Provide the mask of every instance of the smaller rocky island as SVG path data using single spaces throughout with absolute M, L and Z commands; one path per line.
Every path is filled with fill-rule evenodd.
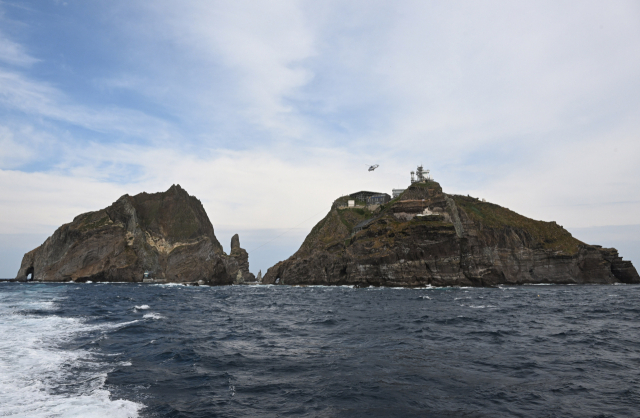
M 412 172 L 412 184 L 405 190 L 394 190 L 395 198 L 385 194 L 363 191 L 337 199 L 326 216 L 310 232 L 296 254 L 268 269 L 262 280 L 262 284 L 313 285 L 336 285 L 412 287 L 433 286 L 485 286 L 544 283 L 551 284 L 640 283 L 640 277 L 630 261 L 621 260 L 616 249 L 585 244 L 575 238 L 561 226 L 553 222 L 538 221 L 525 217 L 498 205 L 467 196 L 445 194 L 439 183 L 432 180 L 419 166 L 417 180 Z
M 16 280 L 23 281 L 30 277 L 33 281 L 50 282 L 139 282 L 162 283 L 167 282 L 218 285 L 238 284 L 255 281 L 254 275 L 249 272 L 248 254 L 240 245 L 238 234 L 231 239 L 231 253 L 227 255 L 216 238 L 213 227 L 200 201 L 176 184 L 164 192 L 151 194 L 143 193 L 134 196 L 124 195 L 107 208 L 79 215 L 70 223 L 61 226 L 40 246 L 24 255 Z

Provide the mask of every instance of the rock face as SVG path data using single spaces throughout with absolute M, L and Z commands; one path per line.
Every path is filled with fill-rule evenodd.
M 333 205 L 327 216 L 316 225 L 294 255 L 270 268 L 262 279 L 263 284 L 387 286 L 490 286 L 503 284 L 552 283 L 561 284 L 584 283 L 640 283 L 640 277 L 630 261 L 623 261 L 616 250 L 585 244 L 572 237 L 570 233 L 554 222 L 536 221 L 517 214 L 505 208 L 470 197 L 444 194 L 438 182 L 428 181 L 412 184 L 402 195 L 372 212 L 365 207 L 348 208 L 339 198 Z
M 197 282 L 211 284 L 232 284 L 239 270 L 248 271 L 248 257 L 245 252 L 238 258 L 226 255 L 215 236 L 213 227 L 200 201 L 189 194 L 178 185 L 174 185 L 165 192 L 152 194 L 142 193 L 135 196 L 125 195 L 105 209 L 80 215 L 71 222 L 60 227 L 41 246 L 24 255 L 16 280 L 24 280 L 30 273 L 36 281 L 99 281 L 142 282 L 148 272 L 146 281 L 187 282 Z

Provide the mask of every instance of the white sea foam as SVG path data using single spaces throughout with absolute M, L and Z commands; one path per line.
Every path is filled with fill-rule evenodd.
M 161 319 L 165 318 L 161 315 L 157 313 L 152 312 L 144 315 L 143 314 L 143 318 L 152 319 Z
M 150 309 L 150 306 L 145 304 L 140 306 L 135 306 L 135 309 L 138 310 L 145 310 Z
M 52 296 L 50 288 L 46 294 L 32 291 L 14 292 L 0 299 L 0 387 L 0 416 L 35 417 L 136 417 L 142 405 L 127 400 L 111 400 L 109 391 L 103 387 L 107 374 L 114 365 L 98 354 L 84 350 L 59 348 L 84 332 L 94 331 L 103 328 L 88 325 L 81 319 L 55 316 L 56 303 L 63 299 L 60 295 L 68 290 L 61 287 L 56 289 L 57 295 Z M 120 327 L 124 324 L 113 324 L 110 328 Z M 38 314 L 30 314 L 37 309 Z M 51 315 L 46 315 L 46 311 L 51 311 Z M 128 364 L 122 363 L 117 366 L 124 366 Z

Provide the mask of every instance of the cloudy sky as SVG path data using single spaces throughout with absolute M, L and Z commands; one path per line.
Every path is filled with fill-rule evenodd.
M 267 1 L 7 0 L 0 3 L 0 277 L 15 277 L 23 253 L 41 244 L 57 227 L 83 212 L 104 208 L 124 194 L 164 191 L 175 182 L 203 201 L 218 237 L 228 252 L 231 234 L 238 232 L 255 273 L 290 255 L 315 223 L 324 216 L 335 198 L 361 189 L 385 191 L 409 185 L 409 172 L 422 162 L 447 192 L 482 197 L 535 219 L 555 220 L 585 242 L 617 247 L 624 257 L 640 264 L 640 5 L 637 1 L 503 1 Z M 372 174 L 366 168 L 375 162 L 381 166 Z

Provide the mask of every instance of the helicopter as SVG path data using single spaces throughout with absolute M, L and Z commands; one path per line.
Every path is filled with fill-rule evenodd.
M 377 164 L 373 164 L 375 165 L 371 165 L 368 170 L 369 171 L 373 171 L 380 166 Z

